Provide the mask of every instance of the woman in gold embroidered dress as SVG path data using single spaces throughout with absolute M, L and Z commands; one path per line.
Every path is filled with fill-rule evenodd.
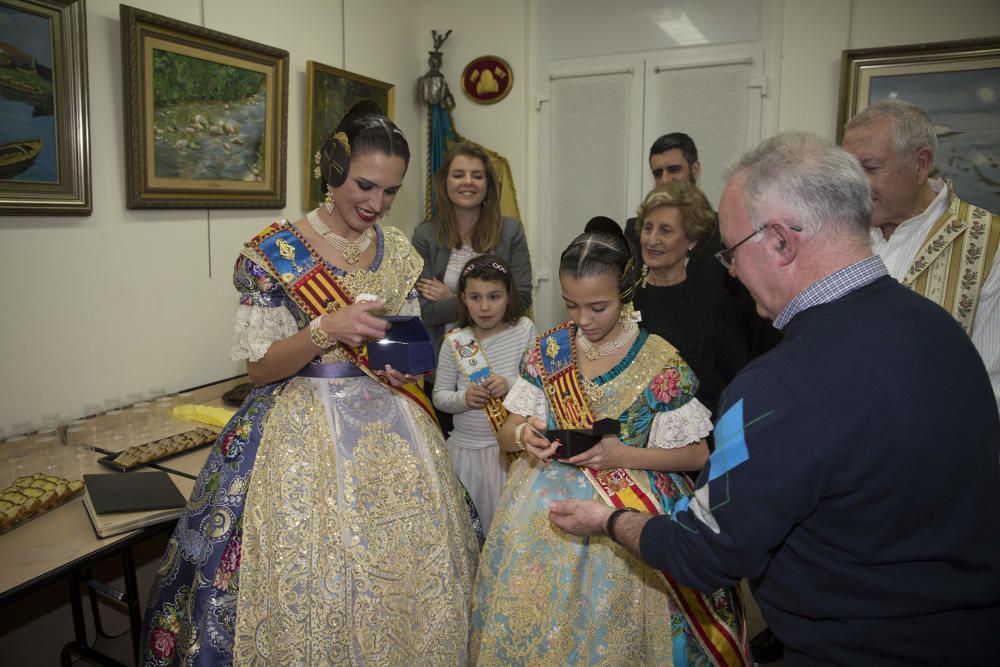
M 632 253 L 619 227 L 594 222 L 561 254 L 560 281 L 567 310 L 573 319 L 537 339 L 524 355 L 520 375 L 503 404 L 512 412 L 497 437 L 503 450 L 526 452 L 513 465 L 481 557 L 474 594 L 472 656 L 479 665 L 662 665 L 711 663 L 660 576 L 607 537 L 577 538 L 549 523 L 548 505 L 553 499 L 601 499 L 589 469 L 607 472 L 620 481 L 627 473 L 663 511 L 669 511 L 683 490 L 682 478 L 655 471 L 698 470 L 708 457 L 704 438 L 712 429 L 708 410 L 693 397 L 698 381 L 670 343 L 637 327 L 625 307 L 637 278 Z M 587 426 L 602 418 L 617 421 L 618 436 L 608 435 L 588 451 L 567 459 L 555 459 L 557 444 L 537 435 L 549 429 Z
M 441 432 L 424 408 L 430 406 L 409 377 L 390 367 L 369 372 L 358 355 L 361 344 L 384 337 L 388 324 L 379 314 L 420 314 L 414 285 L 423 263 L 399 229 L 379 226 L 401 185 L 410 153 L 401 131 L 375 108 L 353 108 L 327 140 L 319 157 L 318 173 L 328 194 L 325 204 L 295 223 L 277 222 L 249 242 L 237 262 L 234 280 L 241 296 L 233 342 L 233 358 L 244 359 L 256 388 L 224 430 L 201 475 L 165 554 L 145 621 L 143 655 L 144 664 L 395 665 L 462 665 L 467 659 L 470 595 L 478 549 L 461 487 L 451 471 Z

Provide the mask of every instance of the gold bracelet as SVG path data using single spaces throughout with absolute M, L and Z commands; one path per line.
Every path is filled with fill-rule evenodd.
M 523 440 L 523 434 L 524 428 L 528 426 L 527 422 L 523 422 L 517 425 L 514 430 L 514 444 L 519 451 L 526 451 L 526 446 Z
M 335 340 L 331 339 L 327 333 L 321 328 L 321 321 L 322 315 L 313 319 L 309 324 L 310 334 L 310 339 L 312 343 L 321 349 L 325 350 L 336 344 Z

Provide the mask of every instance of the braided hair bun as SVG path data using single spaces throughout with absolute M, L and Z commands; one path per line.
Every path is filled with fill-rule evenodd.
M 640 277 L 640 270 L 636 252 L 619 225 L 613 220 L 604 216 L 595 216 L 586 224 L 584 233 L 578 236 L 563 252 L 560 259 L 560 273 L 566 273 L 575 278 L 606 274 L 613 275 L 619 287 L 619 298 L 623 303 L 631 300 L 633 291 Z
M 407 141 L 401 130 L 390 120 L 386 117 L 380 106 L 374 100 L 366 99 L 358 102 L 350 108 L 335 129 L 327 136 L 320 154 L 320 175 L 324 192 L 329 187 L 338 187 L 346 181 L 351 156 L 365 153 L 378 152 L 387 155 L 400 157 L 408 164 L 410 154 Z

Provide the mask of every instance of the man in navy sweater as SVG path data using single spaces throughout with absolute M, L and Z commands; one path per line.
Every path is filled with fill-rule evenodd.
M 551 503 L 551 521 L 578 535 L 606 533 L 682 584 L 705 591 L 734 585 L 747 577 L 768 624 L 786 645 L 786 665 L 996 665 L 1000 604 L 1000 425 L 986 368 L 968 338 L 945 310 L 894 281 L 869 247 L 868 228 L 872 207 L 868 181 L 850 155 L 815 136 L 790 133 L 771 138 L 743 156 L 733 171 L 721 201 L 722 262 L 747 286 L 763 315 L 784 333 L 782 343 L 747 366 L 723 393 L 715 433 L 716 449 L 698 480 L 694 497 L 677 505 L 672 516 L 622 512 L 594 502 L 558 501 Z

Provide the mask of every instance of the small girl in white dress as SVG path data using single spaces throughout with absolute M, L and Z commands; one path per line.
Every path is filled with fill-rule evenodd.
M 519 364 L 524 351 L 537 334 L 534 324 L 529 318 L 522 316 L 509 268 L 504 261 L 494 255 L 482 255 L 469 260 L 462 268 L 458 283 L 459 325 L 445 336 L 441 349 L 433 392 L 433 404 L 440 410 L 454 414 L 454 429 L 447 441 L 454 471 L 470 494 L 479 514 L 484 535 L 488 532 L 507 475 L 508 461 L 499 448 L 494 432 L 507 416 L 501 402 L 518 376 Z

